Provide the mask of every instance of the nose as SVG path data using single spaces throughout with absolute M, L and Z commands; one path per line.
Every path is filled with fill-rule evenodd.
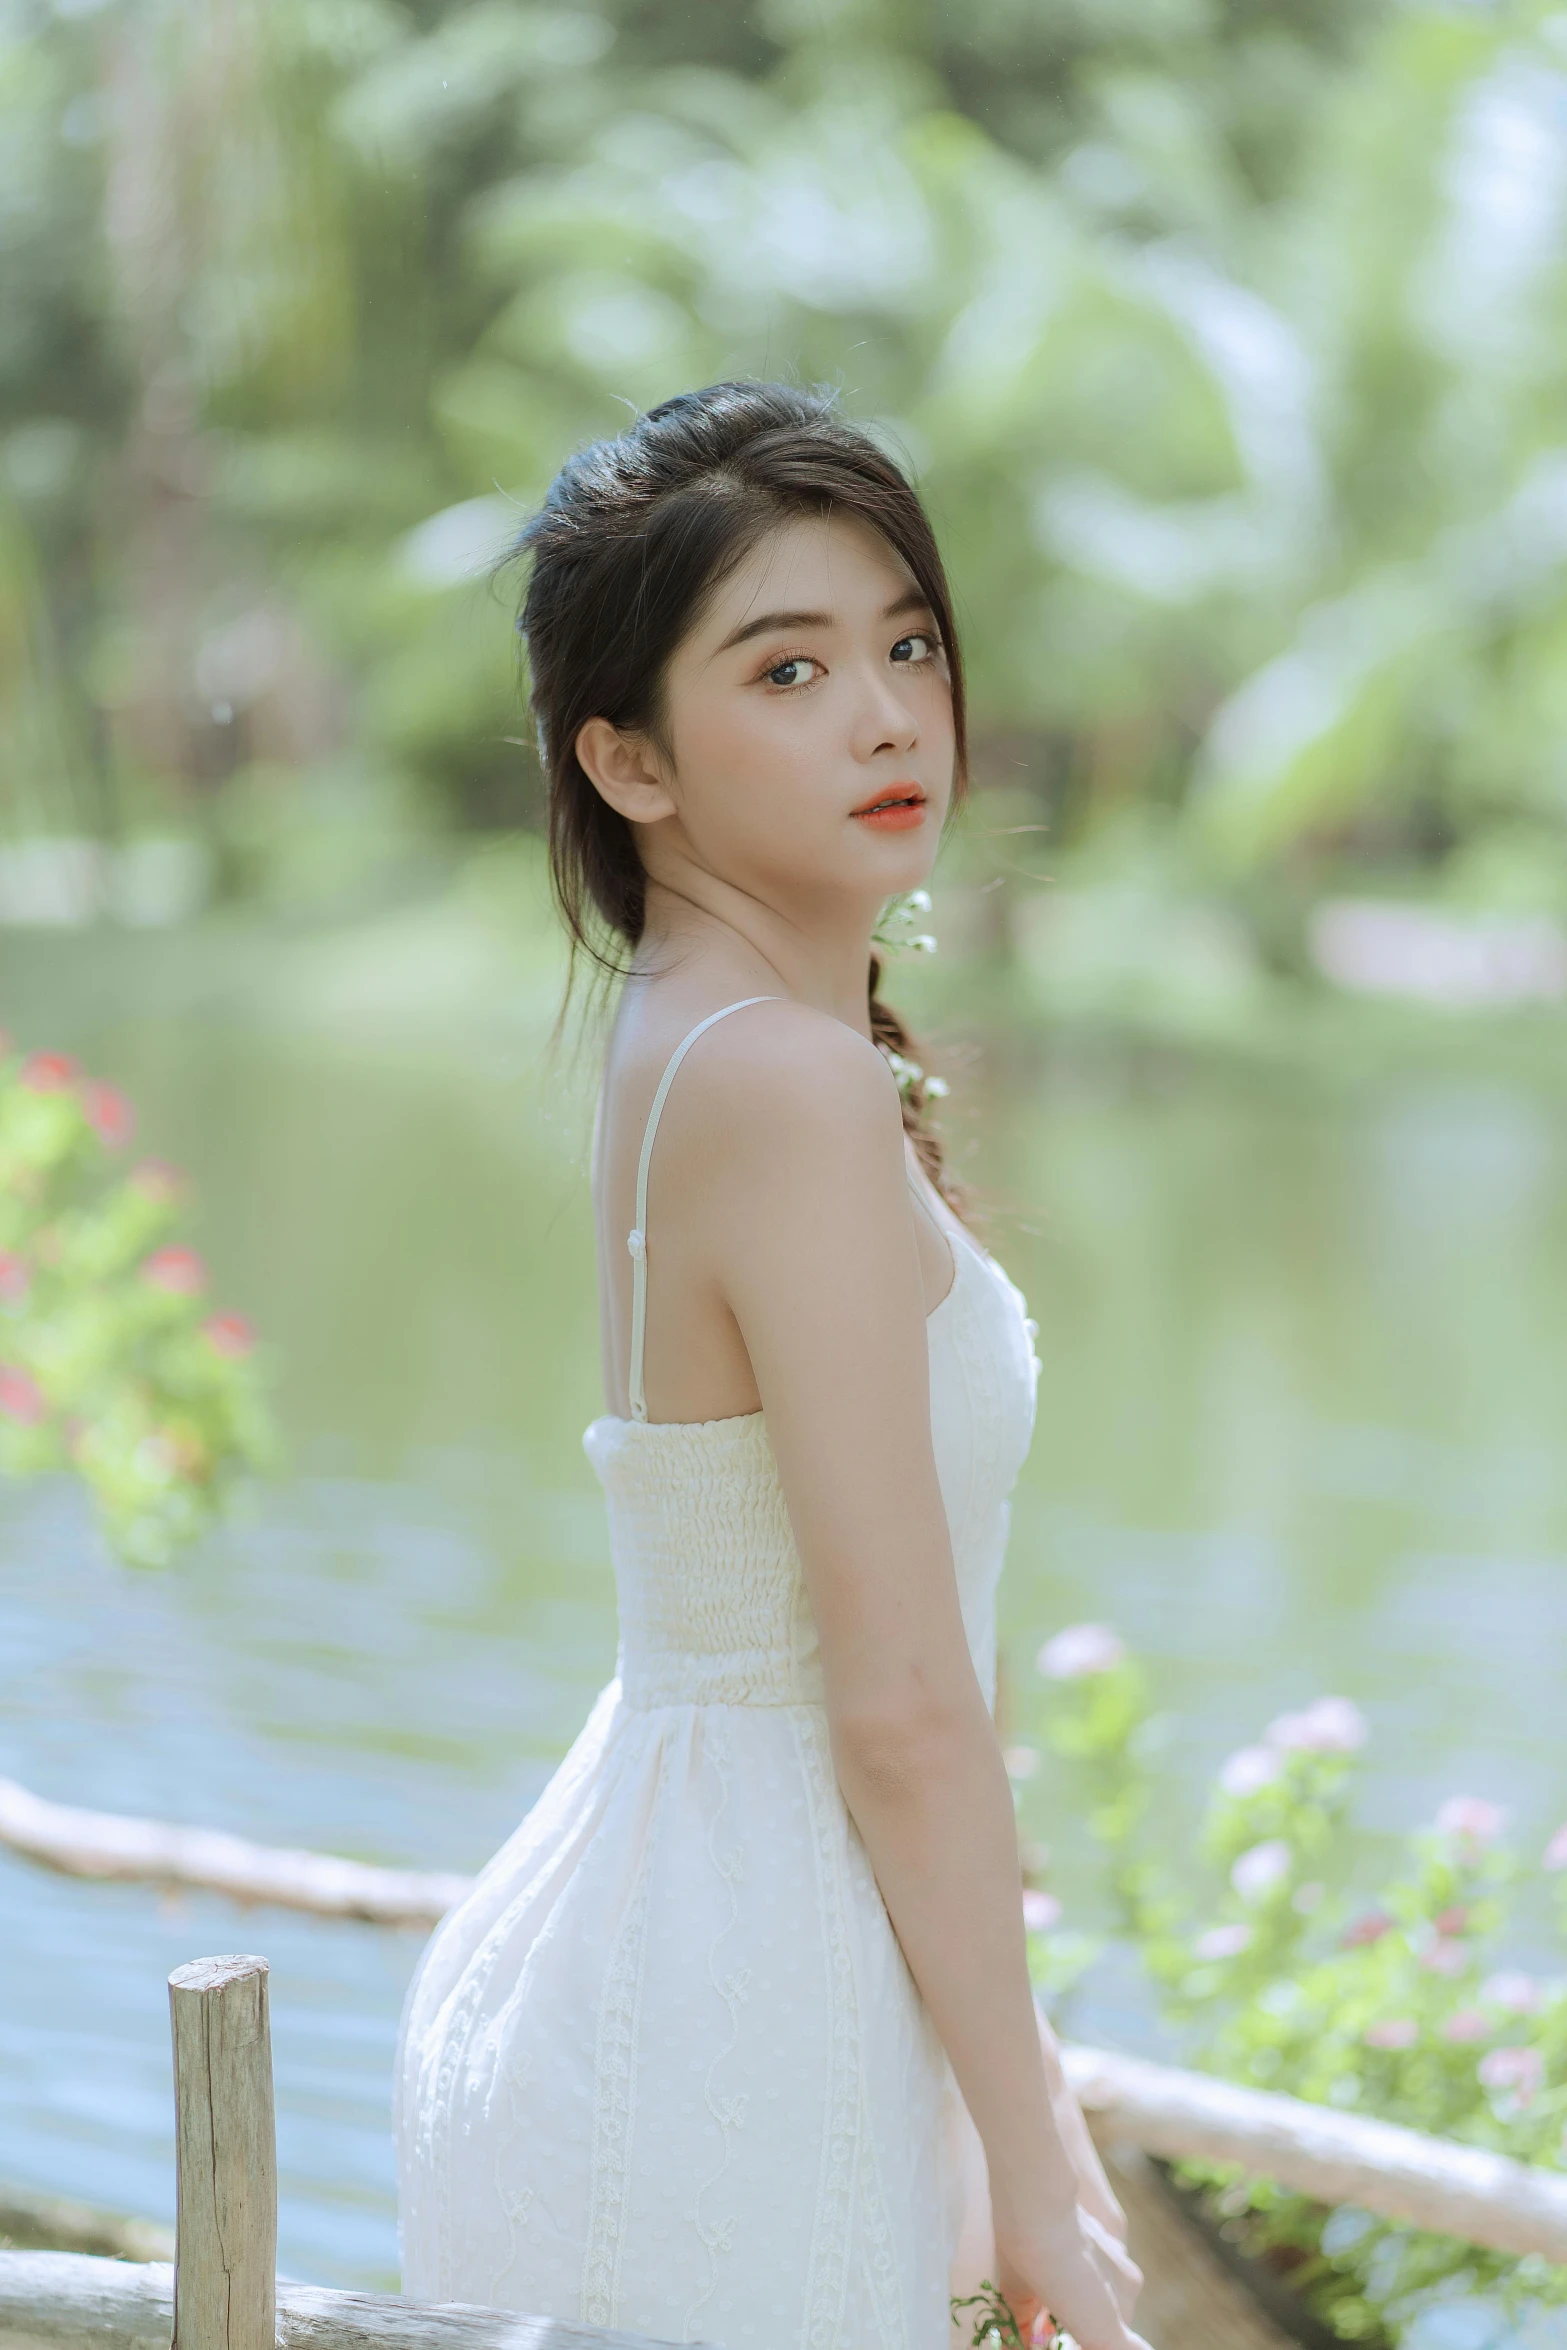
M 895 682 L 879 662 L 865 668 L 854 717 L 853 746 L 856 757 L 865 761 L 883 753 L 905 753 L 911 751 L 919 741 L 919 725 L 909 702 L 898 692 Z

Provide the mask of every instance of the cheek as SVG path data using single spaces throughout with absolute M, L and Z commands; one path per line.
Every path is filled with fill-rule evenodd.
M 956 747 L 950 683 L 944 674 L 933 671 L 918 681 L 909 694 L 910 705 L 919 722 L 923 741 L 932 748 L 939 746 Z
M 784 811 L 797 823 L 815 799 L 827 803 L 832 770 L 823 757 L 824 716 L 814 695 L 791 701 L 761 697 L 725 702 L 689 712 L 672 746 L 689 824 L 717 828 L 730 838 L 755 837 L 775 825 Z

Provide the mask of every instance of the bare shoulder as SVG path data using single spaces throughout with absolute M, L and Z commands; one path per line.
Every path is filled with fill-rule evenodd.
M 693 1073 L 692 1108 L 704 1125 L 717 1124 L 745 1157 L 757 1149 L 792 1163 L 821 1152 L 823 1146 L 901 1147 L 901 1112 L 894 1078 L 882 1054 L 869 1040 L 829 1014 L 782 999 L 759 1003 L 715 1027 Z

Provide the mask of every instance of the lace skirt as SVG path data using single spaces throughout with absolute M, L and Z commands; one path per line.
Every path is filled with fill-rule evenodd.
M 404 2290 L 422 2300 L 471 2302 L 740 2350 L 947 2350 L 949 2272 L 962 2215 L 965 2112 L 836 1783 L 823 1708 L 809 1705 L 628 1706 L 613 1682 L 536 1807 L 429 1944 L 407 1998 L 398 2052 L 396 2106 Z

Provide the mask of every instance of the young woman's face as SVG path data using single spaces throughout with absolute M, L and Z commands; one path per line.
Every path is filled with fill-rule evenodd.
M 872 903 L 916 886 L 929 875 L 952 791 L 955 749 L 949 671 L 932 614 L 904 563 L 877 533 L 848 517 L 791 519 L 772 530 L 724 582 L 674 656 L 666 679 L 662 770 L 684 850 L 723 878 L 765 896 L 815 889 Z M 642 837 L 650 871 L 658 872 L 660 826 L 654 823 Z

